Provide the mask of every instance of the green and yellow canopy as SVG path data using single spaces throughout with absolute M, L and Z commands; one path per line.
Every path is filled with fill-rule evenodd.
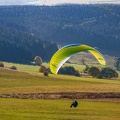
M 105 59 L 103 57 L 100 52 L 98 52 L 95 48 L 82 44 L 72 44 L 65 46 L 58 50 L 52 57 L 50 61 L 50 69 L 53 74 L 57 74 L 60 68 L 72 55 L 77 53 L 79 52 L 88 51 L 95 56 L 95 57 L 101 65 L 105 65 L 106 63 Z

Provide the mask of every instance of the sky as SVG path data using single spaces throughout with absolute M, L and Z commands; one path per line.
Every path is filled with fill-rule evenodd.
M 82 4 L 86 4 L 99 3 L 99 4 L 102 3 L 108 3 L 112 4 L 110 3 L 116 4 L 120 4 L 120 0 L 0 0 L 0 5 L 51 5 L 62 4 L 66 3 L 67 5 L 67 3 Z

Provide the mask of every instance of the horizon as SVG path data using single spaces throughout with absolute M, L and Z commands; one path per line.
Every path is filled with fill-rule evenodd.
M 7 0 L 4 0 L 0 1 L 0 6 L 9 5 L 50 5 L 48 6 L 63 4 L 120 4 L 120 0 L 73 0 L 75 1 L 71 0 L 58 0 L 60 1 L 56 0 L 11 0 L 13 1 Z

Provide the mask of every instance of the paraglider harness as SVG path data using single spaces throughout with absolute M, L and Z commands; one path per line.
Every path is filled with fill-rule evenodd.
M 76 107 L 78 106 L 78 102 L 75 100 L 74 100 L 70 107 L 73 107 L 71 106 Z

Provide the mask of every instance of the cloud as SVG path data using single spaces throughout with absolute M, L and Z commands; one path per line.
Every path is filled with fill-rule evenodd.
M 33 1 L 27 3 L 31 4 L 40 5 L 54 5 L 64 3 L 69 3 L 80 4 L 84 4 L 97 3 L 113 3 L 120 4 L 120 0 L 32 0 Z
M 30 2 L 33 4 L 44 5 L 42 4 L 48 5 L 52 5 L 64 3 L 68 3 L 81 4 L 88 4 L 89 2 L 89 0 L 37 0 L 39 1 Z
M 113 3 L 120 4 L 120 0 L 0 0 L 0 5 L 26 5 L 30 4 L 35 5 L 54 5 L 63 3 L 67 3 L 82 4 L 97 3 Z
M 17 2 L 20 4 L 22 4 L 22 1 L 17 0 L 19 1 L 15 0 L 10 0 L 12 1 L 8 0 L 0 0 L 0 5 L 9 5 L 14 4 L 12 5 L 17 4 Z

